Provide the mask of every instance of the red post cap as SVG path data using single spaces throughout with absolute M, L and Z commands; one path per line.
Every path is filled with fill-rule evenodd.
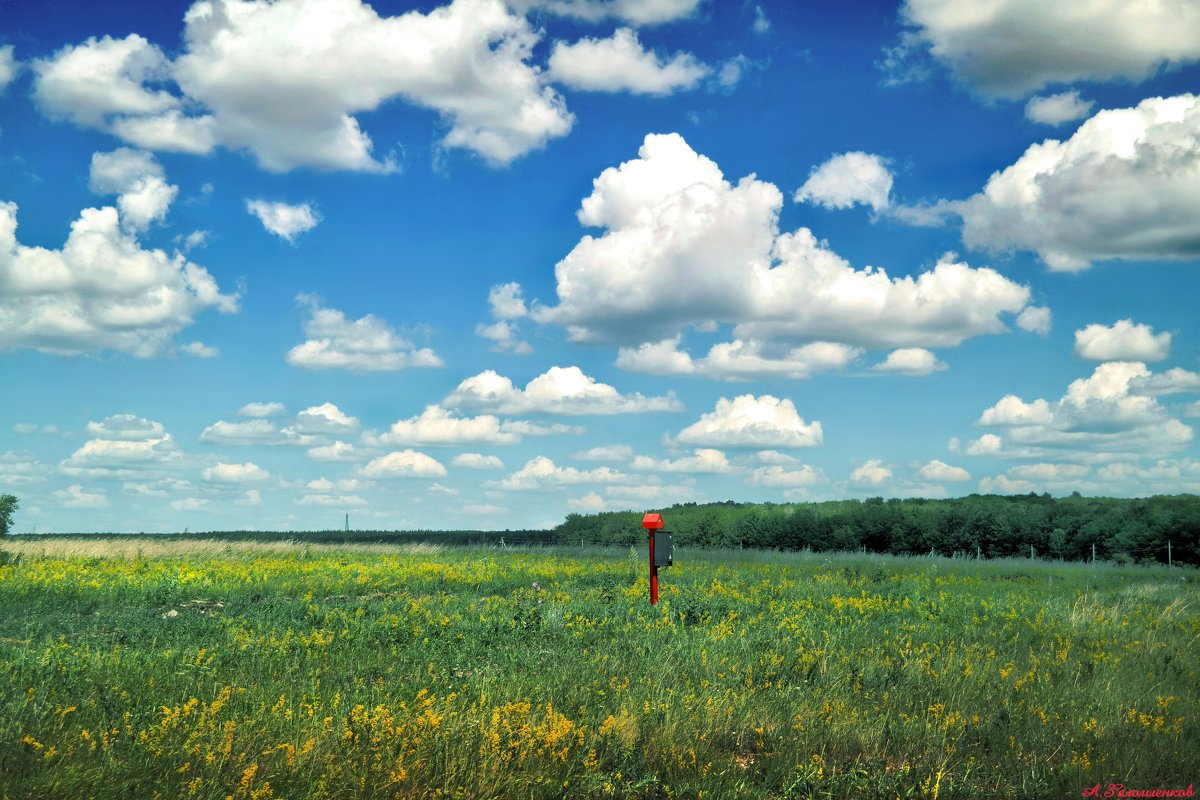
M 660 529 L 664 527 L 664 525 L 661 514 L 655 513 L 645 513 L 642 523 L 642 526 L 647 529 Z

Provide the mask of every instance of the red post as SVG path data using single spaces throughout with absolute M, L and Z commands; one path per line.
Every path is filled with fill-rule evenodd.
M 649 529 L 649 551 L 650 573 L 649 583 L 650 589 L 650 601 L 652 605 L 658 604 L 658 569 L 654 562 L 654 548 L 655 540 L 654 529 Z
M 649 571 L 650 601 L 653 606 L 658 604 L 658 569 L 655 563 L 655 530 L 663 528 L 662 514 L 644 514 L 642 525 L 648 531 L 649 551 Z

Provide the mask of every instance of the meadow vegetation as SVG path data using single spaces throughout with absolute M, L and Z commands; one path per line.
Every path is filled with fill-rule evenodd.
M 1200 621 L 1194 570 L 1031 561 L 678 549 L 657 607 L 648 606 L 644 548 L 516 549 L 160 540 L 7 539 L 0 575 L 0 798 L 273 798 L 1028 798 L 1075 797 L 1094 783 L 1153 788 L 1185 786 L 1196 778 Z

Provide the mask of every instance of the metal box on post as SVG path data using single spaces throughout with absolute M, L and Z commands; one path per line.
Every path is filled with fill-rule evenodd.
M 653 566 L 658 567 L 669 567 L 673 565 L 673 542 L 671 532 L 663 530 L 656 530 L 655 535 L 654 560 Z

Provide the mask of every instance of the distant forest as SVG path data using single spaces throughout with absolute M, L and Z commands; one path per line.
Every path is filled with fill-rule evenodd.
M 706 504 L 686 503 L 659 510 L 677 545 L 827 550 L 859 550 L 898 554 L 979 555 L 986 558 L 1030 555 L 1067 560 L 1086 560 L 1094 557 L 1124 563 L 1168 562 L 1168 546 L 1173 563 L 1200 565 L 1200 496 L 1184 495 L 1129 499 L 1083 497 L 1077 494 L 1060 498 L 1034 494 L 1013 496 L 977 495 L 953 499 L 871 499 L 788 504 L 723 502 Z M 553 531 L 558 542 L 633 543 L 642 541 L 641 512 L 604 512 L 590 515 L 572 514 Z

